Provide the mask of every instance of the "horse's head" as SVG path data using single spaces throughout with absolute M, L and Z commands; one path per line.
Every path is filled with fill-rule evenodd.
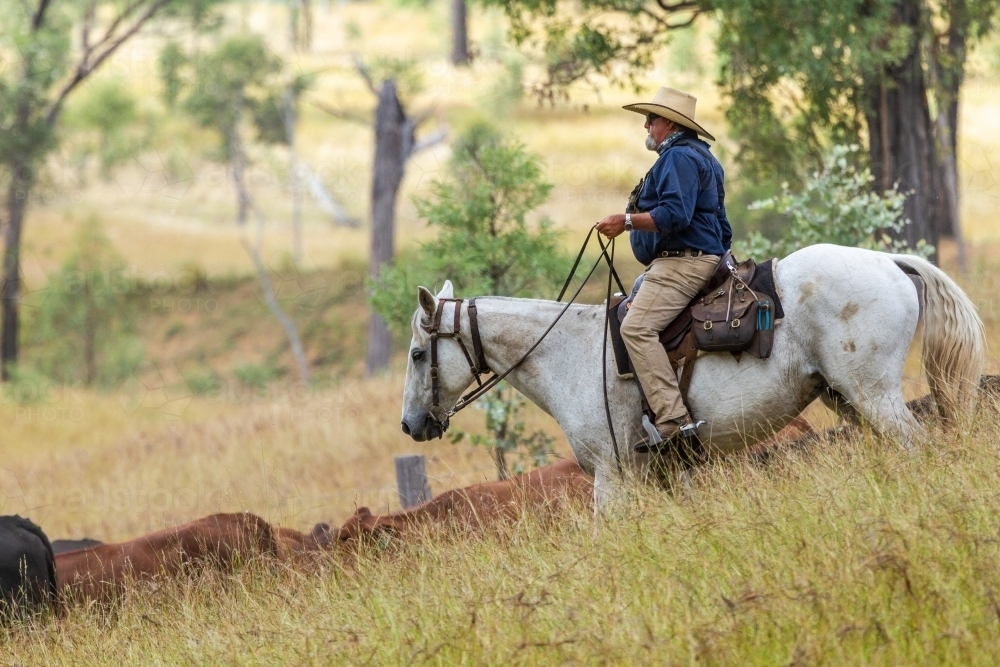
M 437 297 L 424 287 L 418 289 L 418 307 L 412 320 L 413 335 L 410 346 L 403 401 L 401 429 L 418 442 L 442 436 L 448 426 L 447 414 L 456 404 L 464 391 L 474 379 L 468 362 L 455 339 L 442 338 L 437 341 L 438 383 L 438 405 L 435 406 L 431 369 L 431 337 L 426 328 L 431 326 L 440 299 L 453 299 L 453 286 L 447 280 Z M 451 332 L 453 324 L 451 310 L 441 320 L 441 327 L 444 332 Z

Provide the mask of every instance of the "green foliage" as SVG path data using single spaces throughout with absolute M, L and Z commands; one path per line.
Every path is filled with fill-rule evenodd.
M 213 371 L 210 370 L 202 372 L 191 372 L 184 375 L 184 382 L 193 395 L 204 396 L 215 394 L 221 390 L 223 385 L 222 381 L 218 374 Z
M 906 195 L 894 188 L 880 195 L 872 191 L 871 186 L 874 179 L 869 170 L 855 167 L 851 157 L 860 150 L 858 145 L 834 146 L 824 160 L 823 168 L 807 178 L 801 191 L 794 193 L 788 183 L 783 184 L 781 195 L 752 203 L 751 209 L 772 211 L 785 216 L 791 221 L 779 241 L 771 241 L 758 232 L 752 233 L 746 242 L 737 245 L 738 254 L 763 259 L 774 256 L 783 257 L 801 248 L 818 243 L 829 243 L 892 252 L 904 252 L 928 256 L 934 253 L 934 247 L 922 241 L 914 248 L 910 248 L 905 242 L 891 239 L 888 231 L 898 232 L 911 222 L 902 215 Z
M 31 27 L 34 3 L 2 2 L 0 6 L 0 129 L 0 166 L 19 168 L 25 165 L 32 165 L 57 145 L 57 138 L 43 111 L 49 102 L 52 90 L 65 74 L 69 66 L 72 44 L 70 34 L 76 15 L 64 2 L 53 8 L 41 30 L 33 31 Z
M 163 100 L 167 107 L 172 109 L 176 105 L 183 88 L 183 68 L 190 63 L 186 54 L 178 43 L 171 41 L 165 45 L 157 59 L 157 68 L 162 87 L 162 93 Z
M 450 439 L 454 444 L 467 439 L 473 446 L 483 446 L 495 453 L 499 451 L 509 474 L 518 475 L 532 468 L 547 465 L 555 458 L 554 438 L 540 430 L 526 434 L 527 426 L 520 418 L 520 412 L 525 404 L 524 398 L 505 382 L 501 382 L 496 389 L 477 400 L 474 407 L 485 412 L 487 435 L 469 434 L 459 431 L 452 432 Z
M 223 26 L 224 18 L 221 10 L 228 0 L 175 0 L 168 3 L 164 10 L 164 15 L 173 18 L 187 20 L 196 33 L 216 31 Z
M 521 58 L 510 57 L 503 60 L 504 67 L 502 72 L 494 82 L 486 91 L 483 100 L 483 110 L 495 116 L 503 116 L 509 113 L 523 98 L 524 88 L 524 65 Z
M 398 96 L 404 104 L 425 90 L 424 76 L 419 62 L 415 59 L 379 56 L 373 58 L 366 62 L 365 66 L 373 82 L 377 85 L 381 82 L 391 79 L 396 83 Z
M 226 39 L 215 51 L 199 57 L 194 63 L 194 74 L 187 97 L 183 100 L 183 108 L 203 127 L 215 129 L 220 134 L 222 158 L 227 161 L 232 157 L 236 135 L 244 118 L 248 116 L 258 122 L 258 134 L 265 138 L 274 137 L 273 116 L 261 110 L 274 105 L 274 100 L 280 98 L 282 87 L 280 79 L 282 61 L 269 50 L 263 38 L 256 35 L 238 35 Z M 268 121 L 263 125 L 259 124 L 263 120 Z
M 836 0 L 833 6 L 802 1 L 784 2 L 778 0 L 750 3 L 745 0 L 720 0 L 717 4 L 721 21 L 717 47 L 723 63 L 719 84 L 730 100 L 725 114 L 741 147 L 738 158 L 749 178 L 799 182 L 803 173 L 822 164 L 824 147 L 831 144 L 858 142 L 864 122 L 861 80 L 906 56 L 908 28 L 890 22 L 894 0 L 877 0 L 863 3 L 856 0 Z
M 268 383 L 282 376 L 284 371 L 276 367 L 271 363 L 257 364 L 250 362 L 238 365 L 233 368 L 233 373 L 243 386 L 258 390 L 262 390 L 266 387 Z
M 455 142 L 448 178 L 431 183 L 431 197 L 416 200 L 418 215 L 439 232 L 437 238 L 422 245 L 417 253 L 384 269 L 380 283 L 373 285 L 372 306 L 397 330 L 404 333 L 415 308 L 416 285 L 438 285 L 446 279 L 452 280 L 458 293 L 470 295 L 549 296 L 569 269 L 569 261 L 558 245 L 558 235 L 546 218 L 532 231 L 527 222 L 527 215 L 547 198 L 552 186 L 544 181 L 540 161 L 519 143 L 506 138 L 494 128 L 482 122 L 471 125 Z M 488 436 L 471 436 L 471 443 L 492 447 L 501 462 L 507 453 L 522 452 L 514 463 L 520 471 L 526 458 L 538 464 L 547 461 L 552 452 L 552 440 L 540 433 L 525 434 L 525 424 L 517 418 L 523 401 L 513 389 L 500 388 L 479 400 L 477 406 L 486 412 Z M 501 476 L 507 472 L 500 463 Z
M 73 251 L 39 295 L 31 335 L 31 360 L 35 370 L 60 383 L 94 385 L 104 388 L 114 387 L 137 370 L 143 358 L 143 348 L 135 334 L 136 314 L 134 304 L 129 300 L 130 283 L 124 259 L 116 252 L 96 219 L 91 219 L 82 225 L 75 239 Z
M 431 197 L 416 200 L 418 215 L 439 232 L 435 239 L 426 243 L 411 257 L 398 260 L 384 270 L 380 282 L 373 286 L 373 306 L 397 331 L 405 332 L 415 307 L 416 287 L 420 284 L 435 286 L 450 278 L 459 292 L 467 295 L 548 296 L 569 269 L 568 259 L 559 247 L 558 235 L 548 218 L 541 220 L 534 230 L 528 225 L 527 215 L 545 200 L 552 186 L 543 180 L 539 158 L 485 123 L 475 123 L 455 141 L 448 178 L 431 183 Z
M 598 78 L 606 78 L 614 83 L 638 87 L 637 77 L 652 64 L 654 55 L 669 39 L 671 18 L 681 17 L 681 22 L 689 20 L 698 11 L 697 7 L 674 11 L 658 3 L 639 0 L 583 0 L 578 3 L 561 3 L 556 0 L 487 0 L 485 4 L 503 9 L 510 23 L 509 34 L 514 43 L 534 61 L 544 63 L 545 73 L 543 79 L 532 84 L 532 91 L 538 99 L 552 102 L 565 97 L 568 87 L 579 82 L 588 82 L 595 86 Z
M 76 104 L 68 110 L 66 126 L 74 130 L 71 142 L 74 146 L 75 160 L 83 166 L 92 155 L 97 157 L 101 176 L 107 180 L 115 167 L 122 164 L 137 154 L 148 144 L 151 131 L 149 124 L 142 124 L 137 100 L 123 83 L 115 79 L 97 80 L 86 88 Z

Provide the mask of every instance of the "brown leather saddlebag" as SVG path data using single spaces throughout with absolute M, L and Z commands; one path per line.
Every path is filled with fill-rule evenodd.
M 693 329 L 698 349 L 708 351 L 742 351 L 748 347 L 756 331 L 758 301 L 742 281 L 731 279 L 692 305 Z

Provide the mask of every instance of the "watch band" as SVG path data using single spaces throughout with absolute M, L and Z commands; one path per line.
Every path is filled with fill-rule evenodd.
M 624 226 L 625 230 L 630 232 L 633 231 L 633 225 L 631 219 L 631 213 L 625 213 L 625 221 Z

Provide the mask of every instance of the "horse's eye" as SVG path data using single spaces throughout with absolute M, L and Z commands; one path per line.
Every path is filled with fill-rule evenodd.
M 420 349 L 414 349 L 411 353 L 411 357 L 413 361 L 420 361 L 424 358 L 425 352 Z

